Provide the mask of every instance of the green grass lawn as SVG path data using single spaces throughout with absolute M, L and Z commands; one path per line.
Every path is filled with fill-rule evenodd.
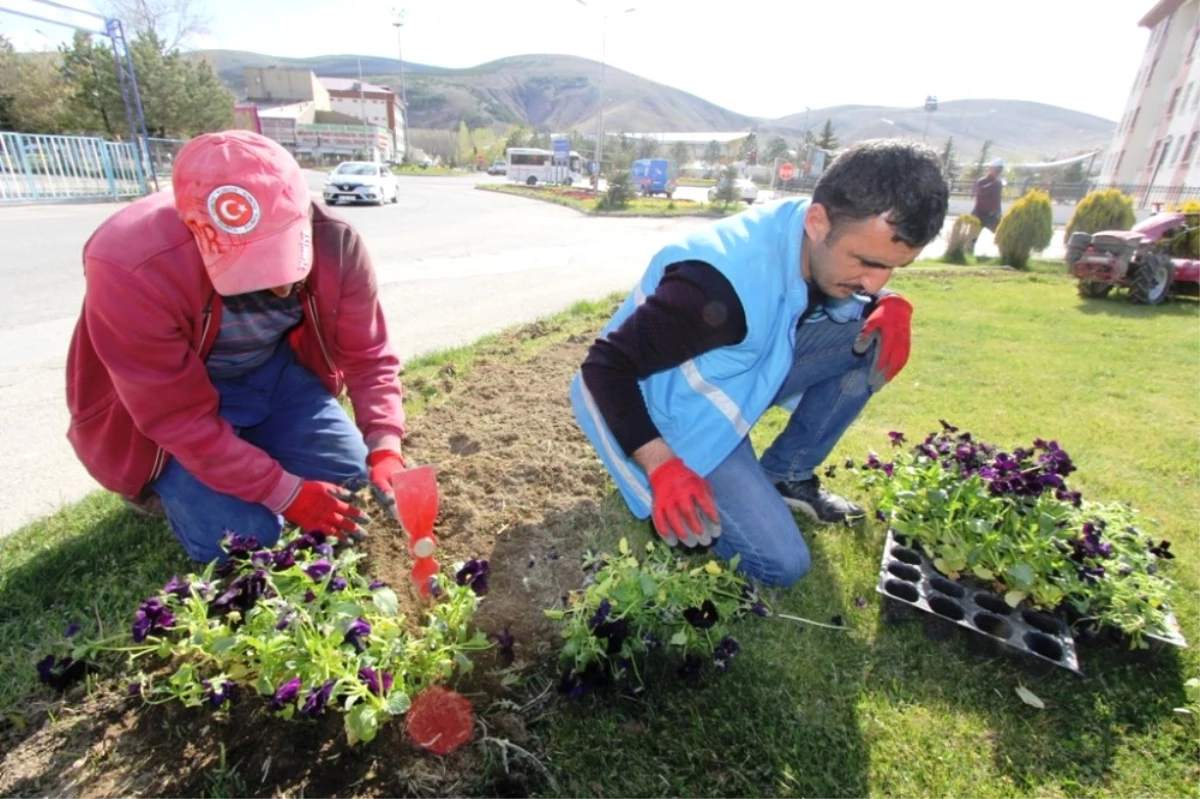
M 742 203 L 731 203 L 727 205 L 711 204 L 685 200 L 674 200 L 658 197 L 635 197 L 624 207 L 616 209 L 598 206 L 598 197 L 588 189 L 544 186 L 534 187 L 511 184 L 478 184 L 476 189 L 514 195 L 565 206 L 589 215 L 612 216 L 660 216 L 664 217 L 687 216 L 721 217 L 737 213 L 746 209 Z
M 1186 702 L 1181 683 L 1200 672 L 1200 614 L 1197 573 L 1200 485 L 1200 304 L 1185 300 L 1150 309 L 1116 300 L 1083 301 L 1053 263 L 1032 274 L 929 263 L 892 281 L 915 304 L 913 356 L 906 370 L 872 402 L 835 451 L 834 463 L 886 450 L 889 429 L 920 437 L 945 419 L 994 443 L 1017 447 L 1040 437 L 1058 440 L 1079 467 L 1070 481 L 1091 500 L 1129 500 L 1157 524 L 1147 527 L 1173 543 L 1178 590 L 1172 599 L 1190 648 L 1155 656 L 1104 649 L 1080 651 L 1084 679 L 1060 669 L 1034 678 L 1007 660 L 982 661 L 969 657 L 960 641 L 938 642 L 924 638 L 919 620 L 893 627 L 882 622 L 875 585 L 884 530 L 806 527 L 814 568 L 800 585 L 777 596 L 775 610 L 821 621 L 842 615 L 846 631 L 822 629 L 777 618 L 748 620 L 734 629 L 744 648 L 730 673 L 690 687 L 677 680 L 669 663 L 651 664 L 650 693 L 639 703 L 608 694 L 555 703 L 531 725 L 528 743 L 555 776 L 558 795 L 653 796 L 1198 796 L 1200 750 L 1196 720 L 1173 712 Z M 169 533 L 158 523 L 137 523 L 110 496 L 97 495 L 0 540 L 0 718 L 18 724 L 36 708 L 34 663 L 70 621 L 83 621 L 88 636 L 126 624 L 136 603 L 187 563 Z M 604 547 L 626 535 L 635 546 L 649 534 L 610 497 L 603 529 L 578 531 Z M 465 348 L 408 364 L 405 381 L 432 374 L 449 362 L 468 369 L 472 350 Z M 575 321 L 595 330 L 607 305 L 583 303 L 570 311 Z M 774 410 L 752 434 L 761 448 L 781 429 L 785 416 Z M 1023 704 L 1014 691 L 1022 684 L 1046 701 L 1044 711 Z M 838 477 L 831 487 L 863 500 L 848 477 Z
M 404 165 L 402 166 L 392 166 L 391 169 L 396 175 L 426 177 L 467 176 L 478 174 L 477 170 L 440 166 L 421 167 L 416 165 Z

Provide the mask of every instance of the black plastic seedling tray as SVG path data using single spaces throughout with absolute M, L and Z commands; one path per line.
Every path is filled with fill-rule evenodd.
M 1055 665 L 1081 676 L 1074 639 L 1066 623 L 1057 616 L 1028 609 L 1011 608 L 1000 595 L 949 579 L 937 571 L 924 553 L 889 530 L 883 553 L 877 590 L 884 598 L 884 611 L 889 622 L 898 622 L 923 611 L 926 635 L 936 639 L 946 639 L 958 632 L 966 631 L 968 648 L 975 654 L 984 656 L 1012 655 L 1033 673 L 1045 673 Z

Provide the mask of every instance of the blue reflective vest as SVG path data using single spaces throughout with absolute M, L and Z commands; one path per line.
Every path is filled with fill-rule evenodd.
M 738 446 L 765 411 L 774 403 L 792 364 L 797 324 L 808 303 L 808 291 L 801 273 L 801 247 L 808 200 L 787 200 L 751 208 L 694 232 L 657 252 L 637 285 L 599 335 L 603 338 L 618 327 L 654 292 L 668 265 L 691 260 L 707 262 L 720 271 L 730 282 L 744 308 L 747 332 L 741 343 L 708 351 L 676 367 L 638 381 L 651 417 L 667 444 L 694 471 L 706 477 Z M 647 476 L 637 463 L 625 455 L 607 426 L 579 373 L 572 381 L 570 395 L 576 419 L 616 483 L 630 510 L 640 519 L 650 516 L 652 501 Z M 847 321 L 861 317 L 862 301 L 852 300 L 827 303 L 814 318 Z M 780 404 L 794 409 L 798 397 L 782 398 Z

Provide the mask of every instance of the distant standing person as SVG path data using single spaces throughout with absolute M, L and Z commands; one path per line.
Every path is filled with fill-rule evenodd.
M 976 182 L 975 193 L 975 202 L 972 214 L 979 219 L 983 227 L 995 234 L 1002 215 L 1001 201 L 1004 182 L 1002 176 L 1004 165 L 1002 159 L 995 159 L 990 164 L 986 174 Z

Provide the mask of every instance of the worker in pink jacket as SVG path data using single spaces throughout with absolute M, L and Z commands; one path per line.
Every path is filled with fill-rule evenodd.
M 254 537 L 265 547 L 277 542 L 285 522 L 341 539 L 358 531 L 362 517 L 347 492 L 370 483 L 381 500 L 391 501 L 391 478 L 407 467 L 400 451 L 405 428 L 398 360 L 389 342 L 372 263 L 355 229 L 312 204 L 305 177 L 293 157 L 277 143 L 247 130 L 201 135 L 182 147 L 174 163 L 173 190 L 143 197 L 106 220 L 83 247 L 86 292 L 67 362 L 67 395 L 71 418 L 68 437 L 83 465 L 100 484 L 141 508 L 160 506 L 190 557 L 199 562 L 225 559 L 219 543 L 227 530 Z M 353 423 L 336 399 L 345 388 L 354 409 Z

